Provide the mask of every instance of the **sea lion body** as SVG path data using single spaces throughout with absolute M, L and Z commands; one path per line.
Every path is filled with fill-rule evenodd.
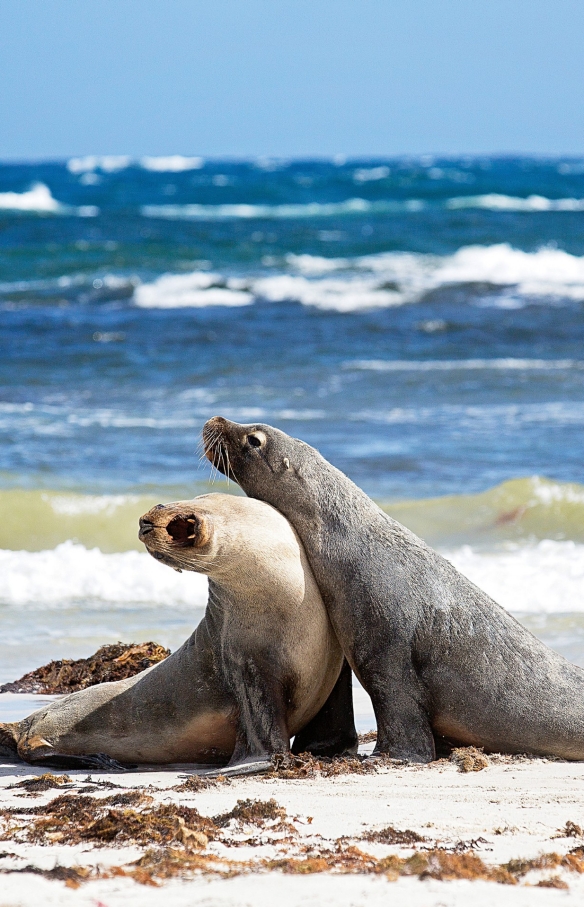
M 183 646 L 164 661 L 127 680 L 101 684 L 67 696 L 35 712 L 23 721 L 0 726 L 0 742 L 29 762 L 67 764 L 67 758 L 102 753 L 122 763 L 243 763 L 289 749 L 290 737 L 305 727 L 324 705 L 340 674 L 343 657 L 300 541 L 288 521 L 267 503 L 229 495 L 209 494 L 189 501 L 157 506 L 142 518 L 140 536 L 153 556 L 172 567 L 206 573 L 209 578 L 209 598 L 204 618 Z
M 216 417 L 206 424 L 203 434 L 208 457 L 218 468 L 229 473 L 248 495 L 272 503 L 291 521 L 301 539 L 344 653 L 372 700 L 378 727 L 377 752 L 424 763 L 435 758 L 436 744 L 443 737 L 456 744 L 473 744 L 495 752 L 553 755 L 572 760 L 584 760 L 584 671 L 547 647 L 435 551 L 384 512 L 352 482 L 310 446 L 267 425 L 241 425 Z

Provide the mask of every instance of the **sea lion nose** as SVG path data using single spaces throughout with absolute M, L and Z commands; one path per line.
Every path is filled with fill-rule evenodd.
M 143 517 L 142 516 L 139 520 L 140 535 L 144 535 L 150 532 L 155 528 L 152 522 Z

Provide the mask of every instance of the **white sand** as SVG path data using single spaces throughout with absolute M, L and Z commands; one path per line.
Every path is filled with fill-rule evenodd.
M 157 802 L 190 805 L 209 817 L 230 810 L 240 798 L 274 799 L 287 811 L 299 833 L 296 842 L 278 847 L 262 841 L 275 835 L 249 827 L 244 836 L 260 838 L 260 845 L 228 848 L 217 842 L 210 843 L 207 850 L 233 860 L 281 856 L 285 852 L 296 856 L 303 840 L 332 847 L 340 836 L 359 837 L 365 830 L 386 828 L 411 829 L 428 839 L 426 846 L 454 847 L 458 842 L 485 839 L 474 850 L 488 866 L 550 852 L 565 853 L 584 840 L 556 836 L 569 820 L 584 826 L 584 764 L 534 761 L 496 763 L 479 772 L 461 774 L 452 763 L 439 762 L 429 766 L 388 767 L 375 774 L 294 780 L 243 778 L 196 793 L 180 793 L 170 790 L 185 774 L 173 771 L 140 772 L 114 775 L 93 775 L 94 779 L 110 780 L 127 788 L 149 788 Z M 584 876 L 564 870 L 532 871 L 516 887 L 481 881 L 445 881 L 404 878 L 391 882 L 384 877 L 328 873 L 299 876 L 270 871 L 223 879 L 209 876 L 163 882 L 159 888 L 141 885 L 128 878 L 89 881 L 74 891 L 60 882 L 25 873 L 0 874 L 1 907 L 51 905 L 99 907 L 148 907 L 161 904 L 245 907 L 309 905 L 349 907 L 399 905 L 415 907 L 554 904 L 573 905 L 584 903 Z M 52 869 L 56 864 L 97 866 L 125 865 L 143 853 L 136 847 L 42 846 L 10 842 L 0 842 L 0 868 L 21 869 L 28 865 Z M 43 773 L 24 765 L 0 765 L 0 802 L 3 807 L 27 807 L 45 804 L 60 792 L 52 790 L 30 799 L 20 797 L 22 790 L 6 790 L 11 783 Z M 392 853 L 409 856 L 413 849 L 358 841 L 356 846 L 379 857 Z M 557 874 L 569 884 L 569 891 L 533 887 L 537 881 Z M 88 774 L 68 772 L 79 788 Z

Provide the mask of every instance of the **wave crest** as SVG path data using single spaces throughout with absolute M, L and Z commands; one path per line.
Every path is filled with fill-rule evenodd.
M 286 271 L 243 280 L 238 278 L 198 271 L 182 275 L 166 274 L 136 289 L 134 298 L 138 305 L 152 307 L 175 307 L 217 305 L 243 305 L 259 299 L 274 302 L 294 301 L 326 310 L 348 312 L 415 303 L 444 288 L 461 286 L 476 287 L 480 304 L 510 308 L 520 307 L 530 302 L 552 300 L 584 301 L 584 259 L 559 249 L 543 248 L 533 253 L 514 249 L 508 243 L 489 246 L 466 246 L 449 256 L 441 256 L 408 252 L 391 252 L 353 258 L 328 258 L 308 255 L 287 255 L 283 261 Z

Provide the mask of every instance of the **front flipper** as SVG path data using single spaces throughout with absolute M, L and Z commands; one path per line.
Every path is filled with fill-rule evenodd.
M 258 771 L 249 767 L 259 764 L 271 766 L 271 755 L 289 752 L 290 737 L 287 726 L 286 692 L 278 668 L 268 653 L 265 657 L 255 651 L 253 656 L 235 657 L 224 667 L 237 707 L 235 748 L 226 770 L 241 769 L 240 774 Z M 219 774 L 226 774 L 225 770 Z
M 352 689 L 352 671 L 346 659 L 345 659 L 338 679 L 327 700 L 315 717 L 295 736 L 292 751 L 295 755 L 306 751 L 315 756 L 330 757 L 346 753 L 355 754 L 358 749 L 358 736 L 355 728 Z
M 436 754 L 434 737 L 428 719 L 423 710 L 404 699 L 401 709 L 396 702 L 392 708 L 384 710 L 379 714 L 375 708 L 378 728 L 378 733 L 376 746 L 372 756 L 383 754 L 389 755 L 391 758 L 420 763 L 428 763 L 435 760 Z

